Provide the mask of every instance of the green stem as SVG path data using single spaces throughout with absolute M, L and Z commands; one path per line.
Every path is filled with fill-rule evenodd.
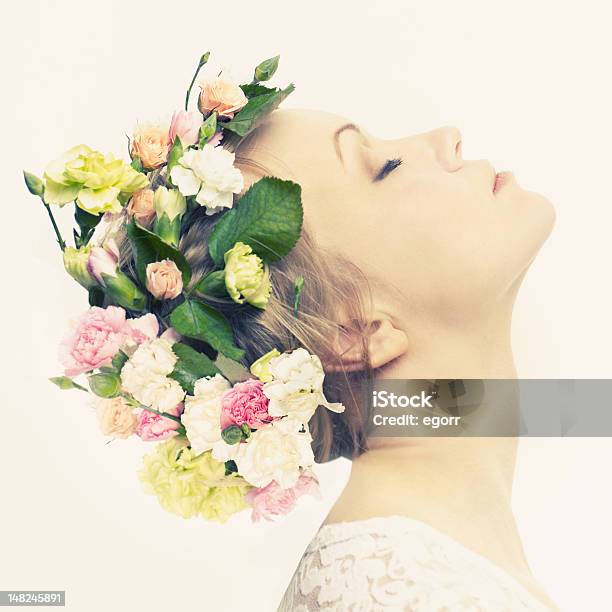
M 49 205 L 43 200 L 43 203 L 46 209 L 56 235 L 57 241 L 63 253 L 64 249 L 65 251 L 66 244 L 62 237 L 51 210 Z
M 190 84 L 188 89 L 186 93 L 185 102 L 185 111 L 189 110 L 188 109 L 189 102 L 191 91 L 196 79 L 199 72 L 202 67 L 206 62 L 203 63 L 201 59 L 197 67 Z

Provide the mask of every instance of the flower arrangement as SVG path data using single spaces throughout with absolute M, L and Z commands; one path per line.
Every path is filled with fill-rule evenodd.
M 210 54 L 203 54 L 186 94 L 184 109 L 174 113 L 169 125 L 139 124 L 130 141 L 131 164 L 79 144 L 48 165 L 41 178 L 24 171 L 28 191 L 40 198 L 50 218 L 67 273 L 88 291 L 89 309 L 75 321 L 60 348 L 63 375 L 50 379 L 62 389 L 77 389 L 92 395 L 102 433 L 120 439 L 136 436 L 155 445 L 139 474 L 145 490 L 157 496 L 163 508 L 186 518 L 197 516 L 223 522 L 236 512 L 250 508 L 253 520 L 270 519 L 290 511 L 302 495 L 318 492 L 308 422 L 320 406 L 340 413 L 344 406 L 327 402 L 323 390 L 324 374 L 320 359 L 301 348 L 285 353 L 270 349 L 247 368 L 245 354 L 226 317 L 204 300 L 208 296 L 223 296 L 243 309 L 266 309 L 273 288 L 270 264 L 289 254 L 300 236 L 303 216 L 300 185 L 272 177 L 261 178 L 238 198 L 245 185 L 228 143 L 238 143 L 295 88 L 278 89 L 264 85 L 277 71 L 278 55 L 257 65 L 251 83 L 238 85 L 222 74 L 199 82 L 198 110 L 188 110 L 192 89 Z M 191 215 L 202 206 L 216 221 L 207 246 L 216 268 L 194 283 L 191 269 L 181 249 L 181 239 Z M 70 204 L 75 219 L 74 246 L 67 245 L 54 218 L 54 210 Z M 128 243 L 133 257 L 133 274 L 122 261 L 120 243 Z M 297 317 L 304 280 L 295 278 L 294 312 Z

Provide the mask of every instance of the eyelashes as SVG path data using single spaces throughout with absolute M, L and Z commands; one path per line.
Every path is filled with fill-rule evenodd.
M 383 180 L 384 178 L 394 170 L 401 165 L 403 159 L 399 158 L 394 158 L 386 161 L 384 164 L 375 176 L 373 180 L 375 182 Z

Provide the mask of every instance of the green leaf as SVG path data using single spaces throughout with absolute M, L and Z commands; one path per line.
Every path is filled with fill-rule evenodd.
M 99 287 L 96 286 L 88 289 L 89 303 L 90 306 L 94 306 L 103 307 L 105 300 L 105 294 L 103 290 Z
M 115 373 L 103 372 L 101 373 L 93 374 L 88 377 L 88 380 L 91 391 L 97 396 L 105 398 L 111 398 L 116 396 L 119 394 L 121 387 L 121 381 L 119 375 Z
M 182 274 L 183 285 L 187 286 L 191 276 L 190 268 L 183 254 L 178 250 L 169 245 L 156 235 L 140 226 L 133 219 L 128 226 L 127 231 L 133 250 L 137 274 L 138 277 L 143 286 L 146 285 L 146 267 L 150 263 L 164 259 L 170 259 L 176 263 L 177 267 L 181 270 Z
M 223 125 L 224 129 L 233 132 L 241 137 L 245 136 L 256 127 L 259 121 L 280 105 L 283 100 L 295 89 L 295 85 L 291 84 L 283 90 L 275 89 L 267 93 L 250 98 L 248 102 L 243 109 L 239 111 L 233 119 Z
M 168 376 L 178 382 L 187 393 L 193 394 L 194 390 L 194 385 L 197 380 L 206 376 L 213 376 L 219 372 L 213 362 L 205 355 L 182 343 L 175 343 L 172 347 L 173 352 L 177 355 L 178 359 L 176 363 L 173 372 Z
M 204 341 L 217 351 L 235 360 L 241 360 L 244 356 L 244 351 L 234 344 L 232 328 L 223 315 L 211 307 L 198 301 L 186 300 L 171 312 L 170 319 L 171 326 L 180 334 L 187 337 Z
M 294 316 L 296 317 L 298 316 L 298 312 L 301 295 L 303 290 L 304 282 L 304 277 L 300 275 L 296 279 L 294 285 Z
M 254 73 L 254 77 L 256 81 L 266 81 L 270 79 L 275 73 L 278 67 L 280 56 L 278 55 L 262 62 L 256 67 Z
M 64 376 L 58 377 L 53 377 L 49 379 L 53 384 L 57 385 L 60 389 L 64 390 L 73 389 L 78 389 L 87 392 L 86 388 L 73 381 L 71 378 Z
M 233 384 L 244 381 L 252 377 L 250 371 L 243 364 L 231 359 L 220 353 L 219 353 L 215 359 L 214 364 L 223 376 Z
M 303 215 L 301 200 L 301 189 L 298 184 L 271 177 L 264 177 L 252 185 L 239 201 L 236 206 L 222 216 L 215 226 L 209 240 L 209 251 L 217 266 L 221 267 L 224 263 L 224 254 L 239 241 L 246 243 L 266 262 L 279 260 L 292 250 L 299 237 L 302 225 Z
M 135 170 L 142 173 L 143 171 L 143 167 L 142 162 L 139 156 L 135 156 L 130 165 Z
M 204 295 L 219 297 L 227 297 L 228 295 L 225 283 L 225 270 L 217 270 L 212 272 L 211 272 L 203 277 L 196 286 L 197 291 Z
M 272 88 L 256 83 L 251 83 L 249 84 L 240 85 L 240 87 L 247 98 L 253 98 L 260 95 L 272 93 L 278 90 L 276 88 Z
M 225 475 L 227 476 L 233 473 L 239 472 L 236 464 L 234 460 L 229 460 L 224 463 L 225 469 Z
M 75 205 L 75 221 L 79 227 L 80 233 L 79 246 L 83 246 L 87 245 L 96 227 L 102 218 L 102 215 L 93 215 Z
M 179 137 L 176 137 L 173 144 L 168 156 L 167 167 L 167 175 L 170 176 L 170 172 L 172 168 L 178 164 L 178 160 L 183 156 L 184 151 L 182 143 Z
M 199 141 L 198 145 L 200 149 L 213 137 L 216 131 L 217 125 L 217 112 L 212 112 L 210 116 L 204 121 L 200 128 L 199 133 Z

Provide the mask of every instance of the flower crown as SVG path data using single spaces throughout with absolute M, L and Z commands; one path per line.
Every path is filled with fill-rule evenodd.
M 65 375 L 50 379 L 62 389 L 77 389 L 95 395 L 95 408 L 103 434 L 118 438 L 136 437 L 157 443 L 138 475 L 146 490 L 156 495 L 164 508 L 186 518 L 196 516 L 223 522 L 235 512 L 251 507 L 253 520 L 287 513 L 302 494 L 318 492 L 308 422 L 320 405 L 340 413 L 345 407 L 327 402 L 323 392 L 324 373 L 319 358 L 302 348 L 282 354 L 273 348 L 245 369 L 244 355 L 226 318 L 203 298 L 224 296 L 245 309 L 265 309 L 271 294 L 270 264 L 289 254 L 300 236 L 303 216 L 300 185 L 268 176 L 254 183 L 234 206 L 234 196 L 243 190 L 243 178 L 231 150 L 294 90 L 293 84 L 282 90 L 264 85 L 277 71 L 279 56 L 258 64 L 251 82 L 239 86 L 224 76 L 201 80 L 197 111 L 189 111 L 191 91 L 210 53 L 203 54 L 186 94 L 184 110 L 175 112 L 169 125 L 139 124 L 130 141 L 131 165 L 80 144 L 47 166 L 42 179 L 24 171 L 28 191 L 40 198 L 51 220 L 66 271 L 88 291 L 90 307 L 75 323 L 60 347 Z M 201 207 L 217 219 L 207 244 L 215 269 L 190 284 L 192 271 L 179 245 L 190 218 Z M 74 246 L 67 246 L 57 226 L 52 209 L 74 203 Z M 115 239 L 128 240 L 134 260 L 134 276 L 126 274 Z M 304 279 L 295 278 L 294 313 L 297 317 Z

